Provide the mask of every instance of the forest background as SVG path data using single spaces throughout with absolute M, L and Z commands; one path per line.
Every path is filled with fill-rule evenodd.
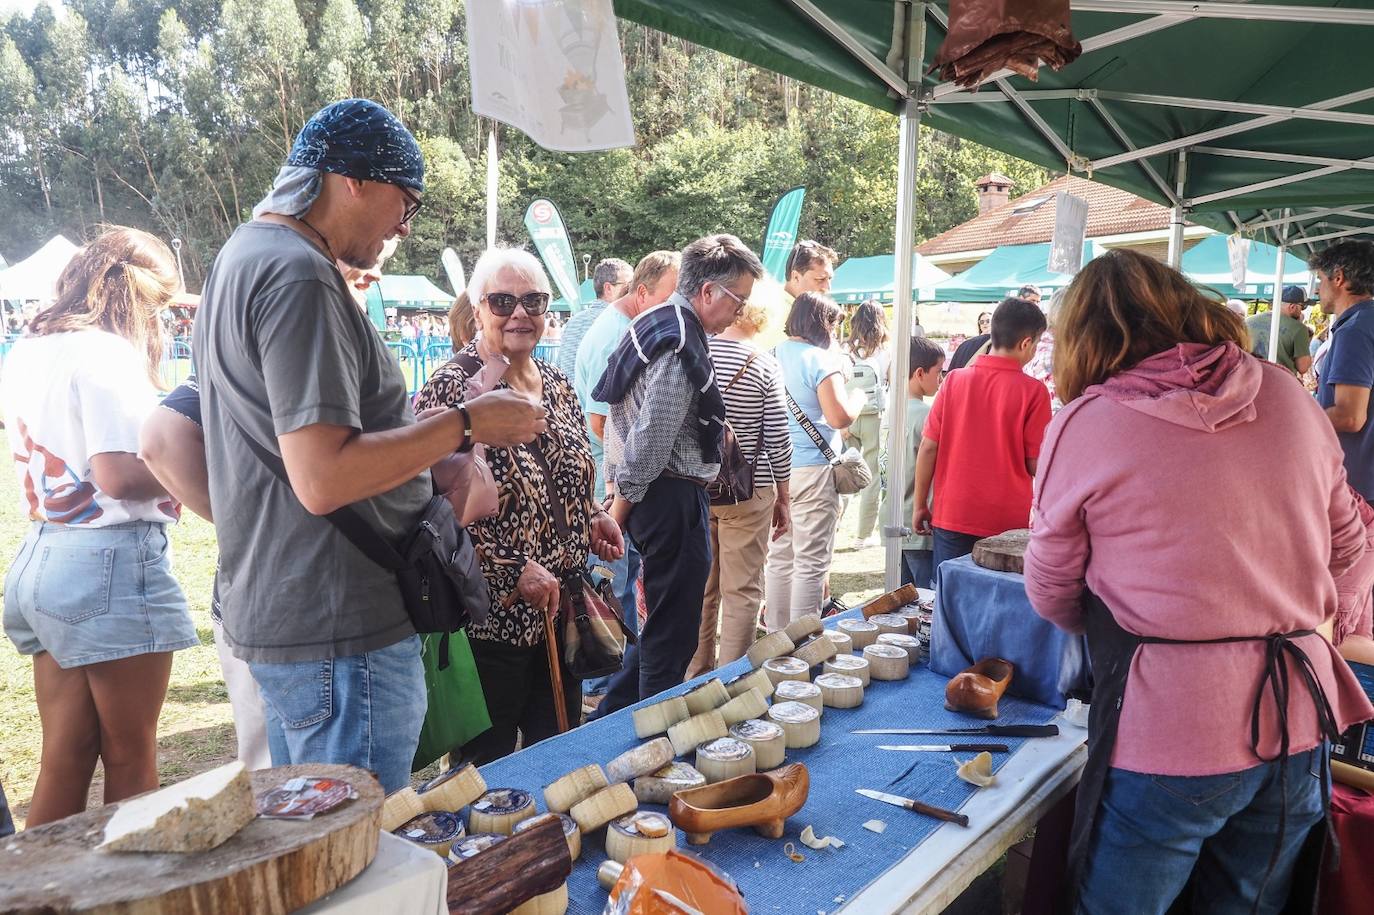
M 126 224 L 182 241 L 187 288 L 197 291 L 218 249 L 266 191 L 304 120 L 325 103 L 352 95 L 376 99 L 394 111 L 419 137 L 427 162 L 427 201 L 388 271 L 442 276 L 439 253 L 451 244 L 470 265 L 485 244 L 486 135 L 492 123 L 471 113 L 465 14 L 461 0 L 72 0 L 56 11 L 45 1 L 0 18 L 0 253 L 14 263 L 59 231 L 78 243 L 106 224 Z M 770 207 L 779 194 L 797 184 L 808 188 L 799 234 L 830 244 L 845 257 L 892 252 L 895 203 L 897 118 L 623 20 L 619 26 L 638 146 L 577 156 L 542 150 L 515 129 L 500 127 L 500 243 L 526 244 L 522 215 L 530 199 L 544 195 L 560 206 L 577 254 L 634 260 L 655 248 L 677 248 L 707 231 L 729 231 L 758 247 Z M 917 194 L 917 238 L 928 238 L 977 214 L 973 179 L 988 171 L 1003 172 L 1025 193 L 1050 177 L 1036 165 L 923 128 Z

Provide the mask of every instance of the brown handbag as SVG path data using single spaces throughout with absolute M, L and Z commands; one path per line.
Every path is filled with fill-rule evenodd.
M 732 426 L 727 420 L 724 425 L 721 448 L 721 466 L 717 476 L 706 488 L 712 506 L 728 506 L 747 501 L 753 497 L 754 489 L 755 466 L 762 451 L 764 428 L 761 420 L 753 463 L 746 460 Z M 758 354 L 750 355 L 722 392 L 722 397 L 738 382 Z

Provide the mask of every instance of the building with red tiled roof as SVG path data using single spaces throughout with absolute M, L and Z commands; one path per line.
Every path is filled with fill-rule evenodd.
M 977 263 L 998 246 L 1051 242 L 1055 223 L 1055 194 L 1065 191 L 1088 201 L 1087 238 L 1107 247 L 1131 247 L 1163 260 L 1167 255 L 1170 209 L 1127 192 L 1077 176 L 1062 176 L 1028 194 L 1009 200 L 1012 181 L 1001 174 L 988 174 L 975 181 L 980 201 L 980 215 L 916 246 L 916 252 L 949 273 L 957 273 Z M 1185 247 L 1212 233 L 1204 227 L 1187 224 L 1185 228 Z

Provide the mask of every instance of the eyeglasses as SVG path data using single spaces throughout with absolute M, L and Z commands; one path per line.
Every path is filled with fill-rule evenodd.
M 716 287 L 731 297 L 737 304 L 735 311 L 736 316 L 742 313 L 747 304 L 747 299 L 742 299 L 722 284 Z
M 536 316 L 544 314 L 548 309 L 551 297 L 549 293 L 541 292 L 533 292 L 520 296 L 503 292 L 493 292 L 482 296 L 494 315 L 505 317 L 512 316 L 518 303 L 528 316 Z
M 407 207 L 401 221 L 403 225 L 408 225 L 418 213 L 422 207 L 422 201 L 417 197 L 408 189 L 400 185 L 396 185 L 407 200 Z

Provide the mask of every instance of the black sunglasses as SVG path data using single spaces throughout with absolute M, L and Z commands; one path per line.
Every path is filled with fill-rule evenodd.
M 513 314 L 517 303 L 521 306 L 527 315 L 536 316 L 544 314 L 548 309 L 551 297 L 549 293 L 541 292 L 532 292 L 520 297 L 510 293 L 494 292 L 483 296 L 493 314 L 503 317 L 507 317 Z
M 396 185 L 407 200 L 407 207 L 402 219 L 402 224 L 408 225 L 411 221 L 418 213 L 422 207 L 422 201 L 404 186 Z

